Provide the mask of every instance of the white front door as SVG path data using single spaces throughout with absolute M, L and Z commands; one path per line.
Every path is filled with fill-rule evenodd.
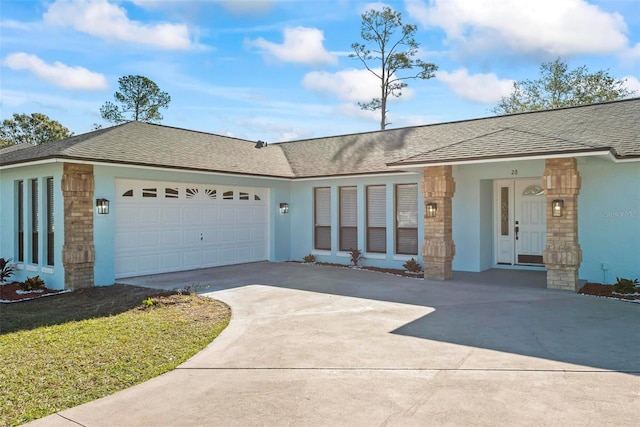
M 521 180 L 501 180 L 495 181 L 494 193 L 495 204 L 495 264 L 510 265 L 543 265 L 542 257 L 546 239 L 546 199 L 539 179 L 523 179 Z

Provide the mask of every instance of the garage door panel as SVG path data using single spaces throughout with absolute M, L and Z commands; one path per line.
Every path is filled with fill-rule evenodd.
M 137 215 L 137 209 L 134 207 L 130 207 L 124 206 L 119 208 L 117 213 L 115 216 L 117 225 L 121 225 L 125 226 L 135 224 Z
M 251 224 L 252 220 L 252 215 L 250 211 L 251 210 L 240 208 L 242 207 L 238 207 L 236 211 L 236 222 L 242 224 Z
M 145 274 L 149 274 L 158 271 L 160 268 L 160 254 L 145 254 L 138 257 L 141 273 Z
M 159 231 L 141 231 L 138 235 L 138 242 L 137 246 L 139 249 L 152 248 L 157 248 L 160 244 L 160 235 Z
M 232 243 L 236 241 L 236 230 L 234 229 L 226 228 L 221 230 L 220 231 L 220 242 L 221 244 L 225 244 Z
M 241 187 L 175 183 L 169 183 L 129 180 L 116 180 L 117 195 L 114 211 L 116 225 L 115 240 L 115 264 L 116 278 L 124 277 L 264 260 L 268 259 L 268 206 L 266 190 Z M 151 198 L 149 189 L 155 189 Z M 166 188 L 172 189 L 167 194 Z
M 227 247 L 228 248 L 221 248 L 220 253 L 220 259 L 222 264 L 236 262 L 236 257 L 235 250 L 236 249 Z
M 175 271 L 181 267 L 182 263 L 182 256 L 180 252 L 166 252 L 161 255 L 162 264 L 162 268 L 166 271 Z
M 162 239 L 161 244 L 166 247 L 175 247 L 181 245 L 181 232 L 178 230 L 166 230 L 162 232 Z
M 219 221 L 221 225 L 230 225 L 235 224 L 236 218 L 236 208 L 232 206 L 230 207 L 223 207 L 221 210 L 220 214 Z
M 181 207 L 172 207 L 170 208 L 163 208 L 163 219 L 164 225 L 179 225 L 181 222 Z
M 251 228 L 239 228 L 237 231 L 237 238 L 238 242 L 249 242 L 253 239 L 252 238 Z
M 203 238 L 203 244 L 209 246 L 207 245 L 217 244 L 219 241 L 219 230 L 215 228 L 205 228 L 202 230 Z
M 210 248 L 202 251 L 202 263 L 204 267 L 216 266 L 220 264 L 219 253 L 219 249 L 215 248 Z
M 140 207 L 138 211 L 139 212 L 138 219 L 140 225 L 147 226 L 158 226 L 161 222 L 160 210 L 156 207 Z
M 183 266 L 187 269 L 199 268 L 201 264 L 201 251 L 186 251 L 182 253 Z
M 184 245 L 198 245 L 200 242 L 200 234 L 199 230 L 195 229 L 190 229 L 188 230 L 183 230 L 183 241 Z

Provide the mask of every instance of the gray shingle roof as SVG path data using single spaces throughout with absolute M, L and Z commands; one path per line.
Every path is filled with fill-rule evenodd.
M 137 122 L 133 122 L 29 148 L 0 150 L 0 166 L 52 158 L 152 166 L 288 178 L 297 178 L 396 172 L 395 167 L 435 164 L 444 162 L 465 161 L 602 151 L 611 153 L 618 158 L 640 158 L 640 98 L 578 107 L 421 126 L 273 144 L 261 149 L 254 148 L 255 142 L 200 132 Z
M 64 158 L 72 160 L 100 161 L 110 163 L 167 167 L 181 169 L 211 171 L 264 176 L 287 177 L 294 177 L 287 160 L 279 147 L 270 145 L 261 149 L 254 148 L 255 142 L 200 132 L 139 122 L 131 122 L 62 140 L 48 143 L 15 152 L 5 153 L 0 150 L 0 165 L 50 158 Z

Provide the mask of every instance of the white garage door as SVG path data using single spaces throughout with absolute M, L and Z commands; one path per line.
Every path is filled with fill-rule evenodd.
M 116 278 L 258 261 L 268 259 L 268 202 L 267 189 L 211 185 L 148 181 L 116 180 L 116 201 L 114 209 L 116 226 L 115 243 L 115 274 Z

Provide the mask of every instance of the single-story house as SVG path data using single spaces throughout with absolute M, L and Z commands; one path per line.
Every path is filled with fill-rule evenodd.
M 640 277 L 640 98 L 585 106 L 271 144 L 153 124 L 132 122 L 36 146 L 17 145 L 0 150 L 0 256 L 18 263 L 17 281 L 37 274 L 53 289 L 111 285 L 120 278 L 265 260 L 275 261 L 298 260 L 311 253 L 320 261 L 348 264 L 350 249 L 361 249 L 368 265 L 397 269 L 412 257 L 423 263 L 426 278 L 447 280 L 457 271 L 478 272 L 493 268 L 546 270 L 548 288 L 575 290 L 580 280 L 612 283 L 616 277 Z

